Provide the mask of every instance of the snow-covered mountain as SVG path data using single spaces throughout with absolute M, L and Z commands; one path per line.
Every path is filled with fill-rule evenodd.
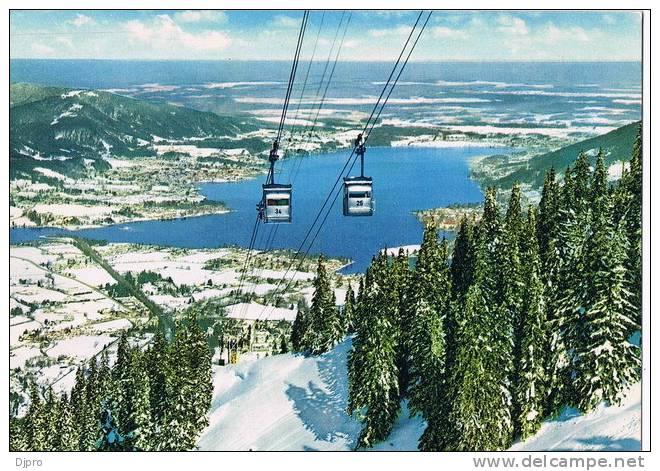
M 210 424 L 198 442 L 201 450 L 353 450 L 362 425 L 346 413 L 348 387 L 346 363 L 352 340 L 347 339 L 329 352 L 317 357 L 287 354 L 252 360 L 246 359 L 238 364 L 225 367 L 214 367 L 214 397 L 210 414 Z M 585 416 L 567 408 L 559 418 L 545 423 L 537 435 L 524 442 L 515 444 L 511 450 L 639 450 L 641 431 L 641 388 L 635 384 L 620 407 L 601 407 Z M 425 422 L 418 417 L 410 418 L 404 402 L 402 411 L 389 438 L 375 447 L 374 450 L 416 450 L 418 440 L 425 427 Z

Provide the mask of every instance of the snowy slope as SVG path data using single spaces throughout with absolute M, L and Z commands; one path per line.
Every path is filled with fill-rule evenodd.
M 347 404 L 346 357 L 351 345 L 349 339 L 323 356 L 306 358 L 300 355 L 284 354 L 224 367 L 217 367 L 214 377 L 215 389 L 209 427 L 199 441 L 200 450 L 342 450 L 351 449 L 360 429 L 360 425 L 345 414 Z
M 346 362 L 351 343 L 349 338 L 327 354 L 317 357 L 311 357 L 289 354 L 273 356 L 257 360 L 249 360 L 225 367 L 214 367 L 214 397 L 209 419 L 210 423 L 198 443 L 201 450 L 353 450 L 362 426 L 346 413 L 347 399 L 347 379 Z M 514 444 L 513 450 L 603 450 L 640 449 L 640 388 L 635 386 L 621 407 L 600 408 L 585 417 L 569 410 L 558 419 L 544 424 L 539 434 L 523 443 Z M 410 419 L 405 405 L 390 437 L 375 447 L 374 450 L 416 450 L 419 437 L 426 426 L 421 418 Z
M 514 444 L 511 450 L 530 451 L 536 450 L 577 451 L 581 450 L 602 451 L 639 451 L 641 447 L 641 386 L 638 382 L 628 392 L 627 396 L 621 405 L 617 407 L 606 407 L 601 405 L 594 411 L 584 416 L 580 415 L 578 411 L 567 408 L 558 419 L 545 422 L 539 432 L 525 442 Z

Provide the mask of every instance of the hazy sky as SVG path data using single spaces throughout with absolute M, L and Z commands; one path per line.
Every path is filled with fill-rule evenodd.
M 179 59 L 229 59 L 236 60 L 275 59 L 290 60 L 293 54 L 303 11 L 15 11 L 10 14 L 10 54 L 12 58 Z M 641 14 L 633 12 L 610 12 L 436 11 L 433 16 L 411 60 L 507 61 L 512 60 L 598 61 L 641 60 Z M 355 11 L 344 13 L 343 24 L 351 17 L 341 53 L 342 60 L 391 60 L 396 58 L 418 14 L 413 11 Z M 325 60 L 342 15 L 342 11 L 311 11 L 302 56 L 305 60 L 310 57 L 322 21 L 316 57 Z

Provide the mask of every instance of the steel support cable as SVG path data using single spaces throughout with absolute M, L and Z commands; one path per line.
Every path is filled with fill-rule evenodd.
M 310 12 L 305 9 L 299 33 L 297 45 L 291 70 L 286 95 L 279 126 L 277 140 L 281 137 L 281 132 L 285 119 L 293 83 L 295 79 L 295 75 L 308 17 Z M 253 228 L 249 245 L 241 275 L 239 279 L 239 286 L 236 297 L 240 296 L 244 283 L 245 276 L 249 267 L 253 249 L 258 235 L 260 219 L 257 215 Z
M 298 40 L 291 69 L 286 93 L 278 129 L 277 140 L 279 142 L 282 133 L 287 112 L 296 72 L 301 48 L 304 36 L 309 12 L 305 9 L 299 33 Z
M 372 124 L 368 134 L 363 141 L 366 142 L 379 117 L 387 103 L 411 56 L 431 16 L 432 12 L 429 13 L 416 38 L 410 49 L 406 58 L 400 69 L 398 74 L 380 108 L 377 115 Z M 309 245 L 307 250 L 303 258 L 303 262 L 307 256 L 327 219 L 327 218 L 330 213 L 335 202 L 341 191 L 341 186 L 336 193 L 329 208 L 326 212 L 324 217 Z M 347 174 L 349 175 L 356 161 L 354 157 Z
M 349 15 L 345 25 L 343 35 L 338 47 L 330 74 L 325 84 L 324 92 L 319 102 L 314 119 L 308 131 L 304 130 L 301 135 L 304 139 L 305 133 L 309 138 L 317 125 L 320 112 L 324 105 L 329 87 L 332 81 L 338 60 L 340 56 L 340 53 L 344 43 L 348 27 L 352 17 L 352 11 Z M 302 163 L 302 159 L 299 159 L 294 172 L 292 182 L 296 179 Z
M 331 80 L 332 80 L 341 51 L 352 16 L 352 13 L 349 13 L 339 45 L 337 50 L 332 68 L 328 79 L 325 86 L 324 92 L 318 107 L 316 113 L 315 117 L 312 123 L 312 129 L 316 127 L 319 115 L 325 101 Z
M 355 162 L 354 158 L 356 147 L 354 146 L 351 153 L 338 177 L 325 200 L 315 219 L 310 226 L 294 257 L 287 268 L 283 276 L 279 281 L 270 298 L 272 299 L 283 282 L 300 254 L 314 227 L 332 195 L 346 169 L 350 162 L 349 174 Z M 369 128 L 369 124 L 381 101 L 401 60 L 423 14 L 423 10 L 418 16 L 416 21 L 404 45 L 371 113 L 363 130 L 363 134 Z M 294 278 L 296 273 L 301 268 L 310 250 L 320 231 L 320 226 L 294 273 Z M 332 207 L 326 212 L 323 222 L 324 224 Z M 292 278 L 282 292 L 286 292 L 290 286 Z M 333 205 L 341 189 L 341 185 L 333 200 Z M 421 35 L 422 29 L 418 35 L 415 46 Z M 407 57 L 406 61 L 409 59 L 414 45 Z M 260 318 L 268 306 L 264 306 Z M 424 25 L 425 27 L 430 17 L 430 13 Z M 401 76 L 402 70 L 398 74 L 397 79 Z M 391 90 L 389 91 L 388 98 L 391 94 Z
M 240 296 L 244 281 L 245 274 L 247 270 L 252 251 L 256 238 L 258 231 L 258 226 L 260 221 L 259 216 L 257 216 L 253 227 L 250 241 L 248 249 L 243 266 L 239 279 L 239 285 L 234 297 L 234 302 L 238 301 L 238 297 Z
M 410 50 L 403 64 L 384 101 L 371 125 L 369 130 L 364 138 L 364 143 L 365 145 L 382 112 L 402 74 L 418 42 L 428 23 L 433 12 L 431 10 L 427 16 L 425 21 L 420 30 L 415 40 L 412 45 Z
M 325 80 L 325 75 L 331 59 L 342 24 L 344 16 L 344 12 L 337 27 L 337 29 L 328 57 L 319 86 L 317 90 L 316 97 L 318 100 L 320 91 L 325 81 L 325 86 L 323 95 L 319 103 L 314 120 L 309 131 L 310 134 L 316 126 L 319 114 L 325 100 L 339 57 L 341 49 L 343 45 L 352 14 L 350 12 L 344 27 L 344 31 L 336 51 L 334 62 L 327 80 Z M 301 166 L 302 159 L 300 159 L 289 167 L 289 183 L 295 182 Z M 279 226 L 275 226 L 271 231 L 267 245 L 267 249 L 271 246 L 278 231 Z M 304 87 L 299 101 L 296 116 L 298 116 L 304 93 Z M 309 125 L 306 125 L 300 135 L 303 139 Z M 293 136 L 295 129 L 295 120 L 290 135 L 290 141 Z M 307 70 L 308 74 L 311 67 L 311 60 Z M 317 36 L 317 42 L 320 32 L 320 27 Z M 306 75 L 305 84 L 307 80 Z
M 291 141 L 295 131 L 297 118 L 298 119 L 302 103 L 306 89 L 310 72 L 316 53 L 317 48 L 325 17 L 325 11 L 323 11 L 316 36 L 311 56 L 307 68 L 296 110 L 293 121 L 292 128 L 291 128 L 289 141 Z M 265 250 L 270 250 L 278 231 L 279 225 L 276 225 L 270 230 L 268 239 L 266 241 Z M 287 179 L 291 184 L 291 170 L 293 166 L 290 166 Z M 284 149 L 284 154 L 285 156 L 288 149 Z
M 334 37 L 330 47 L 326 61 L 321 75 L 321 79 L 319 83 L 316 91 L 314 95 L 315 99 L 319 99 L 321 95 L 321 90 L 325 82 L 325 79 L 333 54 L 337 40 L 338 39 L 346 12 L 343 11 L 336 29 Z M 301 134 L 304 135 L 309 127 L 309 124 L 306 124 Z M 312 106 L 313 109 L 313 103 Z
M 293 136 L 296 130 L 296 121 L 299 116 L 300 111 L 307 85 L 308 80 L 313 62 L 316 55 L 317 48 L 325 17 L 325 11 L 323 11 L 322 14 L 313 48 L 307 68 L 300 95 L 297 106 L 296 112 L 294 116 L 294 119 L 290 133 L 290 141 Z
M 328 89 L 333 77 L 335 68 L 339 57 L 339 53 L 342 47 L 352 13 L 350 13 L 344 27 L 344 32 L 336 52 L 333 66 L 327 80 L 325 79 L 342 26 L 345 15 L 343 11 L 333 39 L 319 84 L 315 95 L 315 99 L 319 99 L 321 90 L 325 83 L 325 90 L 322 98 L 319 103 L 315 118 L 311 128 L 306 124 L 299 136 L 303 137 L 309 127 L 311 133 L 316 124 L 320 110 L 323 105 Z M 321 30 L 320 26 L 317 35 L 317 39 L 315 43 L 313 56 L 309 63 L 302 93 L 297 108 L 296 116 L 297 118 L 304 96 L 304 90 L 315 53 L 317 44 Z M 291 165 L 289 172 L 289 182 L 293 183 L 297 177 L 302 161 L 300 158 L 299 161 Z M 269 239 L 267 243 L 267 248 L 271 247 L 278 232 L 279 225 L 271 229 Z M 290 140 L 295 132 L 295 121 L 290 134 Z M 295 166 L 295 171 L 291 179 L 292 171 Z M 314 113 L 313 106 L 311 112 Z

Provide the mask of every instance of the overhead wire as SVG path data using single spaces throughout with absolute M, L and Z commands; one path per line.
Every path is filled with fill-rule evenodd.
M 300 27 L 296 49 L 293 60 L 283 107 L 280 119 L 277 136 L 277 141 L 279 142 L 286 117 L 290 98 L 296 73 L 308 18 L 309 16 L 309 11 L 305 10 Z M 251 259 L 255 244 L 258 236 L 260 219 L 257 215 L 253 228 L 243 268 L 239 280 L 239 285 L 235 299 L 242 295 L 245 278 L 249 269 Z
M 335 195 L 330 206 L 327 210 L 320 225 L 318 226 L 315 234 L 304 253 L 297 266 L 291 279 L 284 288 L 283 293 L 288 290 L 295 275 L 303 265 L 308 255 L 311 248 L 326 220 L 341 190 L 341 185 L 336 193 L 335 190 L 350 163 L 349 174 L 355 162 L 354 158 L 356 147 L 354 146 L 351 153 L 324 202 L 307 232 L 297 251 L 275 289 L 271 298 L 272 299 L 298 258 L 310 235 L 333 194 Z M 370 133 L 375 123 L 370 122 L 378 109 L 382 98 L 387 90 L 393 77 L 423 15 L 423 11 L 421 11 L 400 53 L 368 119 L 363 130 L 364 135 L 371 123 Z M 405 62 L 399 70 L 397 77 L 386 98 L 379 110 L 376 119 L 379 117 L 382 111 L 405 67 L 430 18 L 432 12 L 429 12 L 427 17 L 407 55 Z M 260 318 L 263 311 L 269 306 L 265 306 L 260 315 Z

